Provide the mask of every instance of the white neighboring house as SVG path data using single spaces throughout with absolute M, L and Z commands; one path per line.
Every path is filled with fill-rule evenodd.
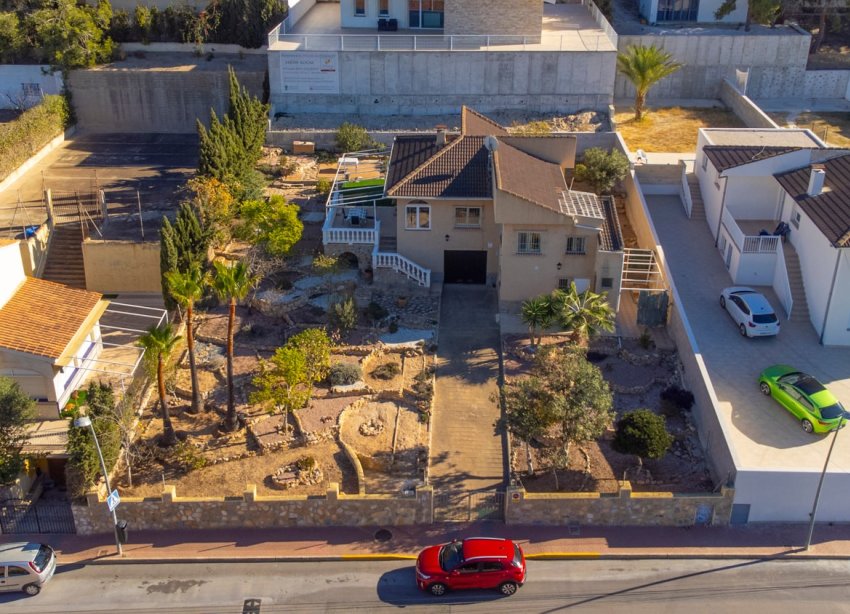
M 719 20 L 715 17 L 715 13 L 723 3 L 723 0 L 639 0 L 638 6 L 640 15 L 651 24 L 678 23 L 684 22 L 709 23 L 742 23 L 746 21 L 748 6 L 748 0 L 737 0 L 735 9 Z
M 701 129 L 699 133 L 695 169 L 704 203 L 707 222 L 734 284 L 772 286 L 789 317 L 809 318 L 823 345 L 850 345 L 850 239 L 850 150 L 829 148 L 808 130 L 760 129 L 755 130 Z M 785 240 L 775 233 L 781 222 L 789 228 Z

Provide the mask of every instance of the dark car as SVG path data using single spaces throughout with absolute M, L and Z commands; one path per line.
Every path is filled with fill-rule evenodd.
M 416 580 L 419 588 L 437 596 L 442 595 L 448 590 L 467 589 L 498 589 L 503 595 L 512 595 L 526 580 L 526 563 L 522 549 L 510 540 L 499 538 L 476 537 L 429 547 L 419 554 L 416 565 Z

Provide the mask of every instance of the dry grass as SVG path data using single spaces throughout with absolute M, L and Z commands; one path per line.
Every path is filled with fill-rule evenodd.
M 692 108 L 672 107 L 670 108 L 654 108 L 646 111 L 640 122 L 634 120 L 634 112 L 632 108 L 623 108 L 614 115 L 617 126 L 630 150 L 642 149 L 648 152 L 695 152 L 697 140 L 697 132 L 699 128 L 713 128 L 720 127 L 735 128 L 746 127 L 731 111 L 717 108 Z
M 779 125 L 785 127 L 795 126 L 804 129 L 809 129 L 828 144 L 837 147 L 850 147 L 850 114 L 844 113 L 825 113 L 803 113 L 795 116 L 784 113 L 769 113 L 770 117 Z

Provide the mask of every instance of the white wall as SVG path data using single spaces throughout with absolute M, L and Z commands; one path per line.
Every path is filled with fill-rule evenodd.
M 840 255 L 838 273 L 836 277 L 835 286 L 827 317 L 827 322 L 822 341 L 823 345 L 850 345 L 850 250 L 846 249 L 836 250 Z
M 739 256 L 736 270 L 733 279 L 735 284 L 748 285 L 763 285 L 768 286 L 773 284 L 776 261 L 777 257 L 775 253 L 747 253 Z
M 286 21 L 288 22 L 289 28 L 291 28 L 316 4 L 316 0 L 289 0 L 288 5 L 288 16 Z
M 17 241 L 0 246 L 0 306 L 4 305 L 14 294 L 20 285 L 25 279 L 25 275 L 21 255 L 20 247 Z
M 734 505 L 750 504 L 749 522 L 808 522 L 819 478 L 819 472 L 793 472 L 786 469 L 773 471 L 765 470 L 745 470 L 739 469 L 735 477 Z M 847 511 L 850 507 L 850 474 L 828 472 L 824 481 L 817 514 L 817 522 L 847 522 Z M 789 543 L 795 543 L 792 535 L 789 535 Z
M 766 175 L 742 176 L 729 178 L 725 196 L 726 207 L 736 220 L 778 220 L 781 188 L 771 173 Z M 765 229 L 772 231 L 773 227 Z
M 59 72 L 51 74 L 49 66 L 31 65 L 0 65 L 0 109 L 10 109 L 17 108 L 17 102 L 23 99 L 22 83 L 36 83 L 40 85 L 42 91 L 45 95 L 62 93 L 62 78 Z M 40 98 L 31 98 L 26 101 L 26 106 L 30 107 L 40 102 Z
M 368 28 L 377 30 L 379 18 L 392 19 L 398 20 L 398 28 L 403 29 L 409 28 L 409 15 L 407 2 L 403 0 L 389 0 L 389 15 L 379 15 L 379 0 L 365 0 L 365 15 L 360 16 L 354 14 L 354 0 L 340 0 L 340 6 L 341 27 L 362 28 Z

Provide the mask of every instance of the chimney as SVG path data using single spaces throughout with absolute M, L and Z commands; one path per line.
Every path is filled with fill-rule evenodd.
M 446 145 L 446 140 L 447 126 L 441 124 L 436 126 L 436 144 L 438 147 L 442 147 Z
M 823 190 L 825 178 L 825 170 L 820 166 L 812 166 L 806 194 L 811 197 L 817 196 L 821 194 Z

